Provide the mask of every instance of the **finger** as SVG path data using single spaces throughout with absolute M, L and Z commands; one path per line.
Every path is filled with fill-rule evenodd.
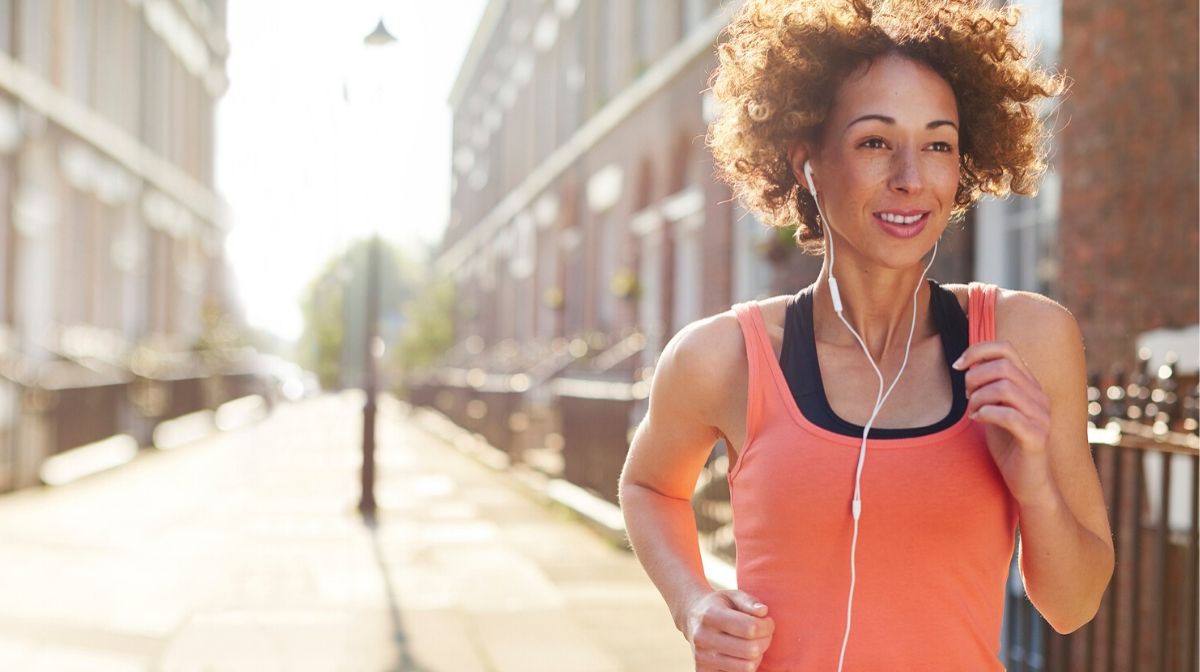
M 964 378 L 964 385 L 967 396 L 970 397 L 981 387 L 997 380 L 1008 379 L 1019 385 L 1021 389 L 1026 390 L 1030 395 L 1035 396 L 1042 393 L 1041 387 L 1035 378 L 1022 371 L 1009 358 L 992 360 L 977 364 L 967 372 Z
M 758 660 L 765 652 L 771 641 L 770 637 L 747 639 L 732 636 L 725 633 L 707 631 L 701 633 L 696 639 L 696 644 L 698 648 L 715 651 L 730 657 L 747 660 Z
M 769 617 L 759 618 L 730 609 L 712 612 L 710 624 L 715 630 L 737 637 L 745 639 L 751 639 L 769 636 L 774 633 L 774 621 Z
M 1022 414 L 1032 419 L 1044 416 L 1044 411 L 1039 405 L 1039 400 L 1019 385 L 1006 377 L 988 383 L 969 394 L 966 412 L 970 416 L 982 407 L 989 405 L 1007 406 L 1016 409 Z
M 708 671 L 719 672 L 755 672 L 760 661 L 754 660 L 747 660 L 733 657 L 711 650 L 696 652 L 697 668 Z
M 982 407 L 976 411 L 974 419 L 978 421 L 998 426 L 1008 431 L 1021 443 L 1027 445 L 1035 445 L 1037 440 L 1037 431 L 1033 424 L 1023 415 L 1014 409 L 1004 406 L 988 405 Z
M 968 370 L 979 362 L 1008 357 L 1023 371 L 1028 373 L 1028 368 L 1014 346 L 1008 340 L 994 340 L 976 343 L 968 347 L 959 358 L 951 366 L 959 371 Z
M 737 590 L 732 590 L 724 593 L 729 600 L 738 610 L 751 615 L 761 617 L 766 615 L 768 610 L 767 606 L 750 594 Z

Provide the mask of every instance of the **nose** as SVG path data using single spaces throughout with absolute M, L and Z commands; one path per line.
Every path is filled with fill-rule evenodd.
M 902 149 L 893 153 L 889 188 L 903 193 L 912 194 L 919 193 L 923 186 L 919 168 L 918 159 L 915 151 L 911 149 Z

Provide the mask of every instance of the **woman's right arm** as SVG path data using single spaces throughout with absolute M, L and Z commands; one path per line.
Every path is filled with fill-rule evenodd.
M 713 421 L 722 405 L 737 402 L 729 398 L 745 375 L 744 348 L 736 317 L 729 312 L 686 326 L 668 344 L 661 355 L 653 378 L 647 415 L 635 433 L 620 480 L 619 498 L 631 546 L 643 567 L 664 598 L 677 627 L 692 645 L 698 670 L 754 670 L 770 642 L 774 623 L 754 597 L 737 590 L 715 591 L 705 579 L 691 499 L 698 476 L 720 434 Z

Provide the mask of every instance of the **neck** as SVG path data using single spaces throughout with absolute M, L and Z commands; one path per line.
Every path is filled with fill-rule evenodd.
M 891 354 L 902 358 L 908 340 L 913 318 L 913 294 L 919 282 L 922 286 L 917 293 L 916 325 L 912 338 L 914 344 L 937 333 L 929 313 L 931 293 L 927 280 L 922 280 L 924 262 L 909 269 L 901 270 L 857 267 L 844 261 L 837 264 L 834 270 L 843 307 L 843 316 L 860 336 L 876 363 L 883 362 Z M 838 317 L 833 305 L 829 282 L 830 273 L 829 258 L 825 257 L 822 269 L 813 289 L 814 336 L 819 341 L 861 350 L 861 346 Z

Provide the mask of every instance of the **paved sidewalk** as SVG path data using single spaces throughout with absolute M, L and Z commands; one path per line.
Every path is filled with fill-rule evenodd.
M 0 669 L 28 672 L 226 671 L 610 672 L 669 672 L 691 670 L 688 646 L 671 622 L 666 607 L 632 555 L 518 485 L 513 476 L 493 470 L 443 442 L 394 402 L 381 404 L 378 456 L 380 520 L 372 531 L 356 515 L 361 395 L 343 394 L 282 406 L 263 423 L 166 452 L 146 451 L 128 466 L 69 485 L 0 496 Z

